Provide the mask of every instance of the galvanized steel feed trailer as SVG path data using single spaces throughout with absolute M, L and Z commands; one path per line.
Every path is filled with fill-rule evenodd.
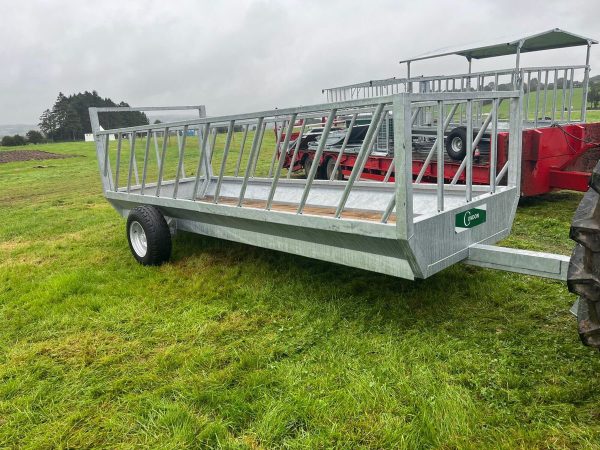
M 600 187 L 600 165 L 596 166 L 591 187 L 576 214 L 571 233 L 578 244 L 572 257 L 504 248 L 493 246 L 510 233 L 520 195 L 522 162 L 523 92 L 518 88 L 505 91 L 473 89 L 459 92 L 405 92 L 235 115 L 206 117 L 204 107 L 154 108 L 90 108 L 102 184 L 106 198 L 127 221 L 127 234 L 133 255 L 141 264 L 160 264 L 170 259 L 172 230 L 177 229 L 305 256 L 408 279 L 425 278 L 459 262 L 570 281 L 569 288 L 580 295 L 578 314 L 580 334 L 585 343 L 600 347 L 599 299 L 600 209 L 598 202 Z M 490 175 L 485 184 L 473 183 L 474 141 L 466 138 L 466 154 L 462 163 L 465 179 L 452 184 L 444 176 L 445 128 L 449 120 L 437 120 L 430 135 L 432 158 L 438 162 L 436 183 L 415 182 L 412 169 L 413 147 L 424 141 L 414 118 L 429 110 L 439 118 L 453 117 L 457 110 L 463 110 L 468 137 L 485 128 L 489 138 Z M 305 177 L 297 177 L 283 165 L 299 148 L 291 144 L 295 125 L 326 117 L 314 157 L 318 161 L 324 153 L 329 135 L 340 117 L 367 117 L 364 137 L 356 151 L 356 161 L 350 172 L 339 179 L 317 179 L 318 164 L 311 165 Z M 100 114 L 129 110 L 183 109 L 198 109 L 197 119 L 108 130 L 100 128 Z M 390 123 L 393 131 L 393 178 L 376 181 L 364 177 L 365 166 L 373 152 L 381 123 Z M 282 125 L 274 144 L 266 141 L 266 133 L 277 124 Z M 500 136 L 506 136 L 506 160 L 498 159 Z M 502 128 L 499 122 L 500 105 L 507 105 Z M 169 148 L 168 136 L 177 136 L 177 149 Z M 490 104 L 489 115 L 476 114 Z M 195 130 L 199 139 L 188 138 L 190 130 Z M 515 86 L 521 86 L 517 70 Z M 108 136 L 118 136 L 113 145 Z

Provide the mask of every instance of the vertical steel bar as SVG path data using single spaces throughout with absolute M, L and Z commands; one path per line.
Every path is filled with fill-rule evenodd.
M 306 123 L 306 119 L 302 119 L 302 123 L 300 131 L 295 143 L 294 148 L 294 149 L 288 170 L 287 177 L 287 179 L 290 179 L 296 162 L 297 157 L 303 134 L 304 134 Z
M 117 152 L 116 159 L 116 166 L 115 180 L 114 182 L 115 186 L 115 190 L 117 193 L 119 189 L 119 185 L 120 163 L 121 156 L 122 142 L 122 134 L 120 130 L 118 130 Z
M 145 185 L 146 185 L 147 173 L 149 154 L 152 136 L 152 131 L 148 129 L 146 136 L 146 140 L 144 156 L 144 160 L 142 176 L 142 181 L 141 186 L 140 195 L 144 195 Z
M 498 173 L 498 174 L 496 177 L 495 184 L 498 185 L 506 174 L 510 165 L 510 161 L 507 161 L 502 168 Z
M 466 158 L 465 156 L 466 164 L 466 177 L 465 181 L 466 185 L 466 201 L 469 202 L 472 200 L 472 176 L 473 148 L 473 132 L 472 109 L 472 100 L 468 99 L 467 102 L 467 114 L 466 147 Z
M 287 150 L 290 141 L 297 115 L 295 112 L 290 118 L 287 131 L 284 140 L 283 146 L 280 153 L 279 158 L 278 164 L 273 178 L 269 195 L 267 202 L 266 209 L 270 211 L 274 197 L 285 159 L 285 155 L 287 154 Z
M 547 93 L 549 76 L 549 71 L 547 68 L 545 71 L 544 93 L 543 99 L 542 118 L 544 122 L 546 119 L 547 97 Z
M 137 162 L 135 151 L 135 146 L 136 136 L 134 136 L 132 140 L 131 147 L 132 145 L 133 160 L 134 174 L 136 182 L 136 185 L 139 185 L 139 178 Z M 132 134 L 136 134 L 134 131 Z
M 361 171 L 359 166 L 362 166 L 362 160 L 366 158 L 369 152 L 374 135 L 385 105 L 381 103 L 377 105 L 377 106 L 374 112 L 368 129 L 365 137 L 363 141 L 352 171 L 347 182 L 336 210 L 335 217 L 339 218 L 344 208 L 349 196 L 351 190 L 355 181 L 359 176 Z
M 477 101 L 476 106 L 477 106 L 477 110 L 476 119 L 477 124 L 481 123 L 482 108 L 482 104 L 481 101 Z M 484 83 L 483 76 L 478 76 L 477 78 L 478 86 L 478 90 L 483 93 L 483 87 Z
M 263 127 L 264 117 L 260 117 L 257 122 L 256 129 L 249 157 L 240 192 L 237 206 L 241 208 L 244 198 L 245 192 L 247 188 L 248 181 L 253 165 L 254 156 L 257 151 L 257 147 L 260 139 L 260 131 Z
M 489 180 L 491 193 L 495 193 L 496 187 L 497 156 L 498 123 L 499 100 L 494 98 L 492 113 L 493 117 L 492 126 L 492 130 L 490 138 L 490 176 Z
M 459 125 L 462 126 L 464 122 L 463 120 L 464 114 L 464 107 L 462 102 L 459 106 L 460 108 L 459 121 Z M 465 77 L 461 77 L 461 88 L 460 92 L 464 92 L 465 90 Z
M 525 101 L 524 116 L 524 120 L 526 123 L 529 119 L 529 106 L 531 90 L 531 71 L 527 71 L 527 93 Z
M 358 113 L 353 113 L 352 117 L 345 136 L 341 147 L 335 162 L 334 168 L 330 177 L 330 181 L 333 181 L 339 169 L 340 163 L 349 140 L 358 115 Z
M 206 154 L 207 158 L 207 162 L 211 169 L 212 171 L 212 160 L 214 153 L 214 149 L 215 149 L 218 132 L 217 127 L 212 128 L 211 136 L 212 134 L 208 153 Z
M 564 121 L 565 117 L 566 97 L 567 89 L 567 85 L 568 71 L 569 70 L 565 69 L 563 74 L 562 91 L 562 95 L 561 116 L 561 121 Z
M 231 142 L 235 123 L 232 119 L 229 123 L 229 125 L 225 144 L 218 178 L 214 196 L 213 203 L 218 203 L 222 182 L 223 178 L 225 174 L 227 160 Z
M 558 71 L 556 68 L 554 71 L 553 96 L 552 103 L 552 122 L 554 123 L 556 119 L 557 96 L 558 95 L 557 91 L 558 77 Z
M 158 170 L 160 170 L 160 154 L 158 142 L 158 135 L 156 131 L 152 132 L 153 136 L 155 150 L 157 165 Z
M 441 146 L 444 147 L 444 138 L 440 142 L 438 138 L 436 138 L 423 164 L 415 181 L 415 183 L 421 183 L 423 177 L 438 147 L 438 143 L 441 142 Z M 451 121 L 459 104 L 455 103 L 452 107 L 448 115 L 445 119 L 443 125 L 444 133 Z
M 136 133 L 131 131 L 130 136 L 130 153 L 128 173 L 127 186 L 126 193 L 130 193 L 132 175 L 135 158 L 135 139 Z M 138 181 L 136 176 L 136 184 L 139 184 L 139 179 Z
M 160 161 L 159 172 L 157 181 L 156 192 L 156 197 L 160 196 L 161 187 L 163 178 L 164 171 L 164 167 L 168 142 L 167 137 L 169 132 L 169 128 L 165 126 L 164 131 L 164 136 L 162 145 L 162 149 Z
M 395 175 L 395 185 L 396 231 L 399 239 L 409 239 L 413 234 L 413 198 L 412 191 L 413 187 L 412 180 L 412 125 L 407 119 L 411 113 L 411 103 L 409 95 L 403 95 L 394 97 L 393 104 L 394 136 L 394 163 L 396 168 Z
M 574 68 L 570 68 L 570 84 L 569 97 L 568 116 L 568 120 L 569 124 L 571 122 L 571 118 L 573 103 L 574 83 Z
M 109 156 L 110 138 L 110 134 L 109 136 L 108 134 L 104 136 L 104 166 L 104 176 L 107 177 L 109 172 Z
M 582 94 L 582 104 L 581 109 L 580 122 L 584 123 L 586 122 L 587 108 L 587 103 L 589 84 L 589 76 L 590 68 L 589 64 L 590 60 L 590 54 L 591 44 L 588 40 L 584 73 L 583 89 Z
M 285 129 L 286 122 L 287 121 L 283 120 L 279 132 L 277 132 L 277 122 L 275 122 L 276 140 L 275 148 L 273 153 L 269 170 L 268 174 L 268 178 L 272 177 L 275 164 L 279 150 L 279 149 L 281 142 L 281 136 L 282 138 L 284 127 Z
M 208 165 L 206 162 L 206 155 L 210 132 L 210 124 L 206 123 L 202 131 L 199 130 L 199 137 L 198 141 L 199 147 L 199 158 L 197 167 L 192 199 L 194 202 L 197 198 L 199 189 L 203 163 L 204 163 L 206 177 L 208 182 L 209 173 L 208 169 Z
M 395 207 L 396 201 L 396 197 L 395 193 L 393 193 L 381 219 L 381 223 L 387 223 L 391 214 L 393 211 Z
M 442 119 L 444 116 L 444 106 L 442 101 L 438 101 L 438 110 L 437 143 L 438 141 L 437 150 L 437 202 L 438 212 L 444 211 L 444 144 L 443 146 L 444 138 L 444 122 Z
M 541 70 L 538 70 L 537 77 L 536 95 L 535 102 L 535 112 L 534 125 L 537 129 L 538 124 L 539 108 L 540 89 L 541 79 Z
M 508 171 L 508 185 L 517 188 L 517 199 L 520 194 L 521 169 L 522 127 L 522 121 L 520 116 L 522 109 L 522 98 L 520 97 L 510 99 L 510 107 L 509 134 L 515 138 L 509 140 Z
M 262 145 L 266 128 L 266 122 L 264 122 L 260 130 L 259 143 L 255 157 L 253 163 L 252 173 L 251 175 L 253 179 L 255 176 L 259 158 L 260 158 L 260 154 L 262 150 Z
M 318 144 L 317 150 L 315 153 L 311 167 L 307 177 L 306 184 L 296 213 L 301 215 L 309 195 L 312 184 L 316 175 L 317 170 L 319 169 L 319 165 L 326 143 L 330 131 L 337 112 L 337 108 L 333 108 L 330 112 Z
M 358 178 L 360 181 L 360 178 L 368 161 L 370 153 L 376 149 L 377 142 L 379 137 L 380 130 L 383 124 L 387 119 L 388 112 L 384 111 L 382 114 L 377 126 L 371 147 L 371 150 L 367 152 L 366 157 L 362 159 L 359 167 Z
M 236 178 L 239 174 L 239 170 L 241 163 L 248 132 L 249 126 L 247 123 L 244 127 L 243 135 L 240 148 L 239 153 L 236 164 L 234 175 Z
M 177 134 L 178 148 L 179 149 L 181 145 L 182 135 L 188 132 L 185 130 L 177 130 L 176 133 Z M 185 171 L 183 159 L 185 152 L 185 147 L 184 150 L 182 154 L 182 159 L 181 168 L 182 166 L 181 173 L 181 177 L 185 177 Z M 181 137 L 180 135 L 181 132 Z
M 472 149 L 474 149 L 478 146 L 492 119 L 491 113 L 486 119 L 479 130 L 475 138 L 472 143 Z M 451 182 L 452 185 L 456 184 L 458 180 L 465 168 L 468 160 L 464 158 L 461 163 L 454 176 Z
M 188 125 L 184 125 L 183 132 L 180 140 L 178 137 L 179 154 L 178 155 L 178 163 L 173 193 L 173 198 L 176 199 L 178 194 L 178 190 L 180 182 L 180 178 L 182 177 L 183 165 L 184 152 L 186 140 L 187 135 Z
M 390 164 L 383 180 L 384 183 L 388 183 L 391 176 L 391 174 L 394 169 L 394 161 L 392 160 Z

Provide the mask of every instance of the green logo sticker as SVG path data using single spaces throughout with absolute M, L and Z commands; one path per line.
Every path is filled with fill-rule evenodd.
M 487 205 L 479 205 L 466 211 L 456 214 L 455 219 L 455 231 L 458 233 L 474 227 L 486 222 L 486 213 Z

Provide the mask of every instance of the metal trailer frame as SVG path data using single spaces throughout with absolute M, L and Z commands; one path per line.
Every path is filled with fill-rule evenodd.
M 490 86 L 495 90 L 504 79 L 505 85 L 526 93 L 523 115 L 524 166 L 521 195 L 538 195 L 554 189 L 571 189 L 586 191 L 588 178 L 593 167 L 586 166 L 583 156 L 592 148 L 600 146 L 600 124 L 585 124 L 590 65 L 590 47 L 598 41 L 555 28 L 545 32 L 509 38 L 489 44 L 433 52 L 400 61 L 407 65 L 407 77 L 371 81 L 322 90 L 330 101 L 378 96 L 401 92 L 429 92 L 483 91 Z M 555 49 L 575 46 L 586 46 L 585 65 L 520 68 L 520 53 Z M 411 76 L 411 62 L 451 55 L 465 57 L 468 62 L 468 73 L 446 76 Z M 484 104 L 478 103 L 475 110 L 473 128 L 480 138 L 474 148 L 481 142 L 489 142 L 490 132 L 486 128 L 492 116 L 496 117 L 494 126 L 504 129 L 507 124 L 496 114 L 484 114 Z M 434 146 L 424 159 L 414 158 L 413 172 L 417 182 L 434 181 L 438 172 Z M 515 68 L 472 73 L 472 60 L 515 54 Z M 435 111 L 426 108 L 414 117 L 415 129 L 424 140 L 435 138 L 437 132 Z M 391 165 L 391 156 L 378 155 L 367 162 L 370 178 L 382 180 L 389 176 L 388 169 Z M 466 115 L 465 109 L 461 106 L 444 120 L 445 138 L 457 127 L 465 127 Z M 583 98 L 578 118 L 573 102 L 575 75 L 577 71 L 583 71 Z M 443 175 L 454 183 L 460 179 L 465 164 L 447 161 Z M 483 162 L 474 168 L 475 182 L 485 184 L 490 172 L 498 169 Z M 345 175 L 354 163 L 352 155 L 348 153 L 336 166 L 342 165 L 342 171 Z M 385 124 L 382 129 L 383 143 L 376 146 L 381 150 L 389 150 Z M 325 152 L 326 158 L 335 157 L 335 149 L 331 149 L 332 153 Z M 532 75 L 538 81 L 532 90 Z M 557 88 L 562 82 L 561 93 Z M 494 104 L 496 111 L 500 105 Z
M 510 233 L 520 195 L 522 109 L 523 93 L 519 91 L 472 92 L 416 94 L 412 93 L 250 113 L 106 130 L 99 129 L 98 113 L 150 109 L 146 108 L 89 108 L 104 196 L 124 218 L 139 205 L 150 205 L 158 209 L 172 228 L 263 247 L 409 279 L 426 278 L 458 262 L 565 280 L 569 257 L 492 246 Z M 494 175 L 485 186 L 474 185 L 472 180 L 473 158 L 469 150 L 465 159 L 465 183 L 452 185 L 439 178 L 436 184 L 413 184 L 411 168 L 413 119 L 423 108 L 434 106 L 440 115 L 458 105 L 464 108 L 470 125 L 476 103 L 484 100 L 497 103 L 501 100 L 510 103 L 508 133 L 518 138 L 509 140 L 508 159 L 499 172 L 508 180 L 503 187 Z M 294 124 L 299 119 L 327 117 L 316 156 L 323 154 L 327 136 L 337 115 L 368 114 L 372 119 L 357 157 L 358 161 L 347 180 L 316 180 L 317 165 L 313 165 L 305 180 L 283 175 L 284 158 L 278 157 L 282 149 L 288 149 Z M 393 121 L 395 179 L 384 182 L 360 181 L 381 122 L 389 118 Z M 275 150 L 261 145 L 267 123 L 284 123 L 286 132 L 279 132 Z M 185 137 L 189 129 L 196 129 L 199 137 L 193 166 L 186 171 L 184 158 L 190 162 Z M 232 153 L 232 131 L 241 124 L 244 136 L 234 169 L 227 161 Z M 166 140 L 160 141 L 159 131 L 165 134 L 182 131 L 177 154 L 169 158 Z M 222 150 L 216 148 L 216 129 L 226 127 L 227 133 Z M 152 141 L 156 149 L 157 174 L 150 175 Z M 270 165 L 268 174 L 257 172 L 258 160 Z M 119 138 L 115 149 L 110 147 L 109 134 L 116 134 Z M 438 122 L 437 137 L 443 139 L 443 124 Z M 129 151 L 123 148 L 123 140 L 129 140 Z M 136 149 L 137 142 L 145 142 L 144 149 Z M 249 151 L 244 154 L 244 146 L 251 140 Z M 493 145 L 491 150 L 494 160 L 497 149 Z M 474 144 L 468 140 L 467 145 L 470 151 Z M 444 148 L 437 146 L 438 157 Z M 494 125 L 491 133 L 500 133 Z

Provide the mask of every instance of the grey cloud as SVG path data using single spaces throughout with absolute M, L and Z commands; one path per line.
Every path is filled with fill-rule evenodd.
M 206 104 L 210 115 L 317 102 L 322 101 L 321 89 L 329 86 L 405 74 L 397 62 L 400 58 L 445 46 L 472 42 L 495 36 L 560 27 L 580 34 L 600 37 L 596 19 L 600 12 L 598 1 L 546 1 L 542 8 L 538 2 L 480 0 L 474 1 L 423 0 L 415 2 L 385 0 L 371 1 L 207 1 L 80 0 L 26 1 L 0 0 L 0 61 L 4 62 L 0 75 L 0 123 L 36 123 L 41 111 L 52 104 L 58 92 L 70 93 L 95 89 L 102 95 L 139 105 Z M 526 63 L 583 62 L 584 49 L 569 49 L 550 55 L 527 55 Z M 447 58 L 439 61 L 416 64 L 415 71 L 426 73 L 463 71 L 467 65 L 459 58 Z M 600 53 L 593 51 L 592 67 L 600 65 Z M 490 62 L 476 62 L 475 70 L 490 68 Z M 505 60 L 503 64 L 510 67 L 512 60 Z

